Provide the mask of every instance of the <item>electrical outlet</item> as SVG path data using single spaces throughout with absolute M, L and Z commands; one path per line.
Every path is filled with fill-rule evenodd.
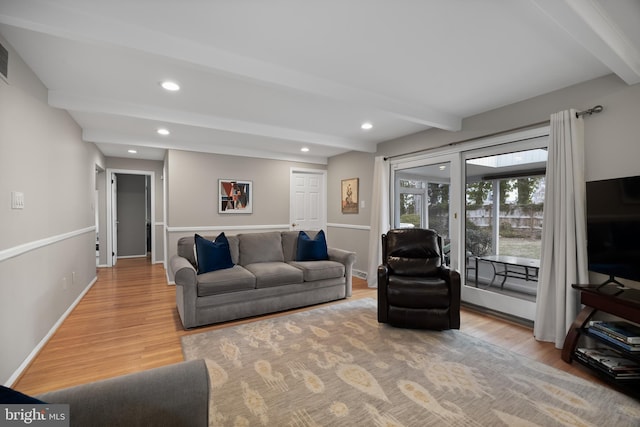
M 67 279 L 68 278 L 64 277 L 62 279 L 62 286 L 63 290 L 67 290 L 68 288 Z

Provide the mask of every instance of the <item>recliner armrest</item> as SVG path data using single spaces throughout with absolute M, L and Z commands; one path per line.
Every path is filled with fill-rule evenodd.
M 387 309 L 388 305 L 387 300 L 387 286 L 389 271 L 388 267 L 384 264 L 378 265 L 377 274 L 378 278 L 377 283 L 378 307 L 378 321 L 382 323 L 388 323 L 388 316 Z

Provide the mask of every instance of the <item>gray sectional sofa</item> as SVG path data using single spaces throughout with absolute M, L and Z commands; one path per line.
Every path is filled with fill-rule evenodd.
M 296 261 L 299 231 L 278 231 L 240 234 L 227 236 L 233 267 L 198 274 L 194 248 L 194 236 L 179 238 L 177 252 L 170 260 L 170 266 L 175 278 L 177 307 L 184 329 L 297 308 L 350 297 L 352 290 L 352 268 L 355 261 L 355 253 L 335 248 L 327 248 L 329 260 Z M 307 231 L 308 236 L 313 238 L 317 232 Z M 216 237 L 204 236 L 212 241 Z

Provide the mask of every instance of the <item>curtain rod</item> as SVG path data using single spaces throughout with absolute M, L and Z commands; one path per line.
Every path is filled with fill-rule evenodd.
M 433 150 L 457 145 L 463 143 L 500 135 L 530 128 L 543 125 L 544 124 L 549 124 L 550 120 L 542 121 L 497 132 L 480 136 L 470 138 L 449 143 L 443 144 L 439 146 L 418 150 L 406 153 L 383 157 L 385 161 L 393 158 L 423 153 Z M 597 105 L 584 111 L 576 112 L 576 118 L 579 118 L 585 115 L 591 115 L 595 113 L 599 113 L 603 111 L 603 107 L 601 105 Z
M 545 124 L 549 124 L 549 120 L 539 122 L 535 123 L 517 127 L 493 133 L 457 141 L 444 144 L 434 147 L 427 148 L 406 153 L 383 157 L 385 161 L 389 159 L 416 154 L 424 153 L 429 151 L 438 149 L 448 147 L 454 146 L 462 143 L 469 142 L 490 137 L 496 136 L 507 133 L 511 133 L 516 131 L 538 126 Z
M 576 118 L 579 118 L 585 115 L 589 115 L 590 116 L 595 113 L 599 113 L 603 111 L 603 106 L 601 105 L 597 105 L 587 110 L 576 112 Z

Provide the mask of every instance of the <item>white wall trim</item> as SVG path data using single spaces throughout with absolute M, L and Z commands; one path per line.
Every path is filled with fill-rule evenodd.
M 328 223 L 327 225 L 328 227 L 339 228 L 343 228 L 361 230 L 365 230 L 369 231 L 371 230 L 371 226 L 365 225 L 343 224 L 339 223 Z
M 42 349 L 44 346 L 51 338 L 64 321 L 78 304 L 86 294 L 97 281 L 97 275 L 85 288 L 47 333 L 20 365 L 17 369 L 9 378 L 4 386 L 11 387 Z
M 226 226 L 203 226 L 171 227 L 166 227 L 167 232 L 172 233 L 183 232 L 216 231 L 223 231 L 246 230 L 265 230 L 284 229 L 289 230 L 290 227 L 289 224 L 274 224 L 272 225 L 248 225 Z
M 23 244 L 0 251 L 0 262 L 1 262 L 14 257 L 19 256 L 30 251 L 44 247 L 71 238 L 90 232 L 95 232 L 96 228 L 95 225 L 88 227 L 57 235 L 34 241 Z
M 352 272 L 353 276 L 366 280 L 367 278 L 367 272 L 361 271 L 363 270 L 353 269 Z
M 223 231 L 246 230 L 269 230 L 284 229 L 288 230 L 290 228 L 289 224 L 274 224 L 270 225 L 249 225 L 227 226 L 204 226 L 166 227 L 167 232 L 172 233 L 177 233 L 207 231 Z M 367 225 L 341 224 L 342 223 L 327 223 L 327 227 L 352 229 L 369 231 L 371 227 Z

